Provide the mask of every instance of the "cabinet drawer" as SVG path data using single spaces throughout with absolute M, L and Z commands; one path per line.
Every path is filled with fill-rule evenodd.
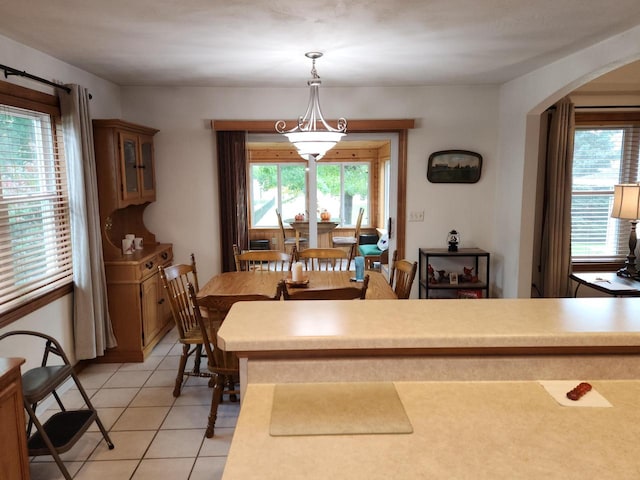
M 144 278 L 153 273 L 157 272 L 158 266 L 166 266 L 170 264 L 173 257 L 172 253 L 172 249 L 170 247 L 161 251 L 155 255 L 146 259 L 139 264 L 140 277 Z

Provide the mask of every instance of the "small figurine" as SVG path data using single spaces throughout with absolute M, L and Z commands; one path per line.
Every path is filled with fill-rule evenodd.
M 435 276 L 435 272 L 431 264 L 428 264 L 427 271 L 428 269 L 428 281 L 430 284 L 437 283 Z
M 460 237 L 460 235 L 456 230 L 452 230 L 448 233 L 447 237 L 448 245 L 448 251 L 451 252 L 457 252 L 458 250 L 458 245 Z
M 463 267 L 463 274 L 461 277 L 461 281 L 464 282 L 470 282 L 472 281 L 473 273 L 473 267 L 467 268 L 468 267 Z
M 438 283 L 441 283 L 448 282 L 448 277 L 445 270 L 439 270 L 437 271 L 438 275 Z

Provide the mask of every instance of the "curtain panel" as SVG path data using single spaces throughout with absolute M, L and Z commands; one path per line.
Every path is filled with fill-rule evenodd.
M 87 90 L 77 85 L 68 85 L 72 93 L 60 92 L 61 109 L 64 131 L 64 143 L 68 169 L 74 281 L 74 299 L 73 314 L 75 353 L 77 360 L 94 358 L 104 355 L 105 349 L 117 346 L 108 310 L 106 282 L 99 222 L 99 209 L 91 117 L 89 110 L 89 95 Z
M 571 204 L 573 152 L 575 123 L 575 110 L 570 98 L 566 97 L 557 103 L 549 113 L 550 117 L 547 143 L 542 232 L 540 257 L 541 265 L 541 292 L 543 297 L 571 297 L 571 282 L 569 278 L 571 271 Z
M 233 253 L 233 245 L 236 244 L 242 250 L 248 248 L 247 192 L 246 132 L 242 131 L 216 131 L 218 162 L 219 203 L 220 213 L 221 262 L 222 272 L 235 271 L 235 263 Z

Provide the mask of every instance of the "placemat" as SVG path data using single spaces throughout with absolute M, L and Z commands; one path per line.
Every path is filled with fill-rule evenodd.
M 275 386 L 269 433 L 273 436 L 378 434 L 403 434 L 412 433 L 413 429 L 393 383 L 383 382 L 362 383 L 320 383 L 298 384 L 279 384 Z
M 560 405 L 572 407 L 612 407 L 611 403 L 593 388 L 577 401 L 570 400 L 566 397 L 566 393 L 570 391 L 580 383 L 580 380 L 556 380 L 552 381 L 541 381 L 539 382 L 545 389 Z

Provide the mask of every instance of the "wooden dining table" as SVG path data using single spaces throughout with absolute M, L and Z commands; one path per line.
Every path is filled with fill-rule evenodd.
M 303 221 L 287 220 L 287 223 L 295 230 L 296 246 L 297 249 L 300 250 L 300 239 L 301 235 L 309 235 L 309 221 Z M 339 225 L 339 221 L 329 221 L 317 220 L 317 232 L 318 236 L 323 235 L 328 235 Z M 329 246 L 330 241 L 327 245 Z
M 255 294 L 271 296 L 276 296 L 279 282 L 291 276 L 289 271 L 280 272 L 268 271 L 258 272 L 240 271 L 242 272 L 226 272 L 215 275 L 200 289 L 197 295 L 199 297 L 210 295 L 248 295 Z M 289 285 L 288 290 L 292 292 L 299 290 L 318 290 L 347 287 L 361 285 L 361 283 L 350 281 L 354 275 L 354 271 L 304 271 L 303 276 L 309 279 L 308 285 L 294 288 Z M 370 278 L 366 295 L 366 299 L 396 299 L 397 297 L 385 278 L 381 273 L 373 271 L 366 271 Z

